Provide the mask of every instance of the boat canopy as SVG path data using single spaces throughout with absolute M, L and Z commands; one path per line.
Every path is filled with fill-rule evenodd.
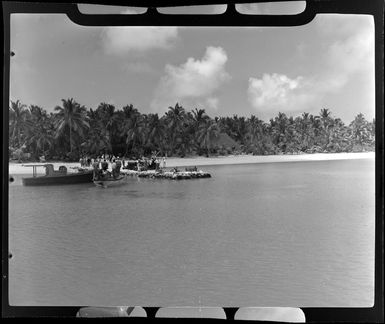
M 37 167 L 45 167 L 46 171 L 46 176 L 65 175 L 67 174 L 67 168 L 64 166 L 60 166 L 58 171 L 55 171 L 54 168 L 53 164 L 31 164 L 27 165 L 23 165 L 23 166 L 28 167 L 32 167 L 33 169 L 33 177 L 36 177 L 37 173 Z
M 29 164 L 27 165 L 23 165 L 21 166 L 28 167 L 32 167 L 33 169 L 33 177 L 36 177 L 37 173 L 37 167 L 45 167 L 48 165 L 46 164 Z

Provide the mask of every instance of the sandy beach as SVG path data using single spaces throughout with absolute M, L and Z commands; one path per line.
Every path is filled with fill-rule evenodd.
M 375 159 L 375 152 L 363 152 L 361 153 L 321 153 L 311 154 L 289 155 L 274 155 L 264 156 L 242 155 L 236 155 L 213 157 L 196 157 L 180 158 L 172 157 L 166 159 L 166 168 L 176 167 L 197 166 L 217 165 L 236 164 L 265 163 L 290 162 L 307 161 L 343 160 L 350 159 Z M 17 163 L 11 162 L 9 165 L 9 174 L 27 174 L 32 173 L 32 168 L 25 167 L 26 165 L 37 164 L 42 164 L 40 163 Z M 53 164 L 55 169 L 64 164 L 68 168 L 69 172 L 75 171 L 74 167 L 80 167 L 79 163 L 75 162 L 70 163 L 56 162 L 46 162 Z M 44 174 L 44 168 L 38 168 L 38 173 Z

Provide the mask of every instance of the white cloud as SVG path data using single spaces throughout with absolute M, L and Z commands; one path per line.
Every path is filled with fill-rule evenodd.
M 266 74 L 263 75 L 262 79 L 252 78 L 249 79 L 249 94 L 253 97 L 252 99 L 256 106 L 262 106 L 269 102 L 274 102 L 277 104 L 287 104 L 288 96 L 292 90 L 298 88 L 301 80 L 301 76 L 295 79 L 290 79 L 285 75 L 273 73 L 272 75 Z
M 368 116 L 374 116 L 375 107 L 374 56 L 374 25 L 372 16 L 348 15 L 322 15 L 316 20 L 318 30 L 324 39 L 333 39 L 333 43 L 326 49 L 323 68 L 319 75 L 316 86 L 316 90 L 320 98 L 327 103 L 329 94 L 334 94 L 338 96 L 347 87 L 355 83 L 360 85 L 360 96 L 359 100 L 364 104 L 360 109 Z
M 302 106 L 309 102 L 312 98 L 307 92 L 312 83 L 308 80 L 305 80 L 303 77 L 299 76 L 293 79 L 285 75 L 274 73 L 272 74 L 264 74 L 261 79 L 253 77 L 249 78 L 248 93 L 248 98 L 253 107 L 261 111 L 269 107 L 270 113 L 281 111 L 281 112 L 297 110 L 298 106 Z
M 174 66 L 170 64 L 166 65 L 165 70 L 165 74 L 161 79 L 156 90 L 154 99 L 152 103 L 153 110 L 164 110 L 170 105 L 180 101 L 184 99 L 192 103 L 204 100 L 211 108 L 217 107 L 218 101 L 212 94 L 225 82 L 229 80 L 230 76 L 225 69 L 225 65 L 228 59 L 225 51 L 220 47 L 207 47 L 205 54 L 201 60 L 196 60 L 191 57 L 184 63 L 179 66 Z
M 178 31 L 177 27 L 163 27 L 131 26 L 115 26 L 104 28 L 101 35 L 103 47 L 107 54 L 120 55 L 124 56 L 129 53 L 146 51 L 152 49 L 167 49 L 172 48 L 178 35 Z
M 329 82 L 331 79 L 333 87 L 337 90 L 341 88 L 357 73 L 371 74 L 374 70 L 374 27 L 372 18 L 368 16 L 336 15 L 321 15 L 317 21 L 317 26 L 321 34 L 326 37 L 336 37 L 336 40 L 326 49 L 326 68 L 323 74 L 323 78 Z
M 370 83 L 369 90 L 365 93 L 368 97 L 368 102 L 372 102 L 374 94 L 374 27 L 371 17 L 336 15 L 322 15 L 316 18 L 317 30 L 321 41 L 327 44 L 317 60 L 317 66 L 311 75 L 289 77 L 283 74 L 264 74 L 261 78 L 253 77 L 249 78 L 248 98 L 253 107 L 260 113 L 264 108 L 269 110 L 269 116 L 277 112 L 292 112 L 309 111 L 310 105 L 319 107 L 319 103 L 327 101 L 328 96 L 339 93 L 351 80 L 365 80 L 365 86 Z M 306 45 L 301 45 L 299 50 L 302 57 L 307 53 Z

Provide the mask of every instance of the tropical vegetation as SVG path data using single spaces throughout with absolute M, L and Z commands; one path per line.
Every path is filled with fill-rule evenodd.
M 148 156 L 156 152 L 163 156 L 174 156 L 243 154 L 265 155 L 328 152 L 348 152 L 371 151 L 375 150 L 375 120 L 367 121 L 362 113 L 357 114 L 353 121 L 346 125 L 340 118 L 334 117 L 328 108 L 322 108 L 317 116 L 306 112 L 297 117 L 289 116 L 281 112 L 266 122 L 253 115 L 247 118 L 242 116 L 210 117 L 204 109 L 187 110 L 177 103 L 163 115 L 141 113 L 131 104 L 118 109 L 113 105 L 101 102 L 96 109 L 88 109 L 71 98 L 65 99 L 49 113 L 41 107 L 34 105 L 27 106 L 19 101 L 11 101 L 9 109 L 9 148 L 10 158 L 28 158 L 34 161 L 43 155 L 49 160 L 78 160 L 81 155 L 95 156 L 105 153 L 129 157 Z

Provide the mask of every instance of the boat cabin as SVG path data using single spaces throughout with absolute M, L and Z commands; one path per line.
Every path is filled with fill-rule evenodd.
M 46 164 L 45 166 L 44 164 L 46 171 L 46 176 L 52 176 L 63 175 L 67 175 L 67 168 L 64 166 L 60 166 L 58 170 L 54 170 L 54 166 L 51 164 Z
M 37 167 L 45 167 L 45 176 L 54 176 L 67 175 L 67 168 L 64 166 L 60 166 L 58 170 L 54 170 L 54 168 L 53 164 L 35 164 L 31 165 L 24 165 L 22 166 L 28 167 L 32 167 L 33 169 L 33 177 L 35 177 L 38 175 L 37 171 Z

